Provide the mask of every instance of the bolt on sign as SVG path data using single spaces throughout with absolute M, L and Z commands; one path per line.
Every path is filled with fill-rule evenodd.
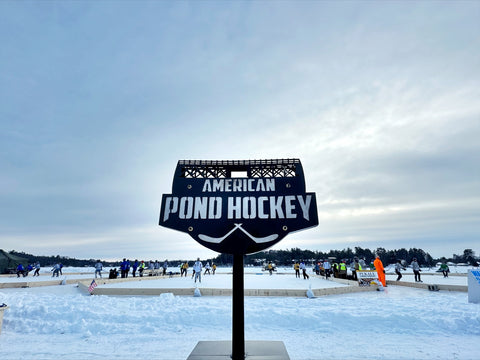
M 203 246 L 220 253 L 239 254 L 250 254 L 269 248 L 281 240 L 289 233 L 306 229 L 318 225 L 318 219 L 315 193 L 307 193 L 302 165 L 299 159 L 275 159 L 271 160 L 235 160 L 231 161 L 191 160 L 182 160 L 178 162 L 173 179 L 172 194 L 164 194 L 162 198 L 159 225 L 187 233 Z

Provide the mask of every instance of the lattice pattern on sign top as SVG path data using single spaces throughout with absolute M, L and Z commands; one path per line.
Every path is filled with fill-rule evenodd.
M 295 165 L 276 165 L 278 166 L 271 167 L 251 168 L 251 177 L 288 177 L 292 177 L 296 176 Z
M 227 170 L 224 168 L 208 166 L 183 166 L 182 169 L 182 177 L 189 178 L 227 178 Z
M 180 160 L 178 165 L 182 165 L 181 170 L 181 177 L 190 178 L 229 178 L 232 171 L 242 171 L 246 172 L 249 178 L 290 177 L 296 177 L 296 166 L 300 163 L 300 159 L 275 159 L 271 160 Z

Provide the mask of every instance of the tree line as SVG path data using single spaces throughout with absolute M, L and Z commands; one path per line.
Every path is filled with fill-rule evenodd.
M 244 261 L 245 264 L 254 266 L 261 265 L 270 261 L 279 266 L 291 266 L 294 261 L 304 261 L 308 263 L 312 263 L 329 258 L 331 259 L 352 261 L 355 257 L 365 259 L 367 263 L 373 261 L 378 254 L 384 265 L 393 264 L 398 260 L 406 261 L 409 264 L 415 257 L 422 266 L 435 266 L 436 263 L 441 262 L 465 263 L 472 265 L 478 261 L 472 249 L 465 249 L 463 254 L 454 254 L 449 258 L 444 257 L 438 258 L 433 258 L 429 253 L 417 248 L 388 250 L 380 246 L 374 250 L 360 247 L 354 247 L 341 250 L 331 250 L 327 252 L 296 248 L 292 248 L 288 250 L 269 250 L 245 256 Z M 92 267 L 96 263 L 97 259 L 77 259 L 60 255 L 52 256 L 38 256 L 12 250 L 8 253 L 21 257 L 26 258 L 28 263 L 33 263 L 38 261 L 44 266 L 53 265 L 57 263 L 72 267 Z M 217 257 L 203 260 L 222 266 L 233 265 L 233 256 L 229 254 L 219 254 Z M 118 267 L 121 261 L 102 261 L 104 266 Z M 184 262 L 181 260 L 169 260 L 170 266 L 177 266 Z
M 248 265 L 257 265 L 271 261 L 280 266 L 291 266 L 294 261 L 303 261 L 307 263 L 314 263 L 321 260 L 329 259 L 333 261 L 345 260 L 350 263 L 354 258 L 365 259 L 367 263 L 372 262 L 378 254 L 385 265 L 395 263 L 398 259 L 404 260 L 409 264 L 415 257 L 421 264 L 431 266 L 436 263 L 435 259 L 429 254 L 422 249 L 412 248 L 408 250 L 403 248 L 394 250 L 387 250 L 382 247 L 372 250 L 367 248 L 355 247 L 354 249 L 348 248 L 341 250 L 331 250 L 327 252 L 307 250 L 298 248 L 294 248 L 287 250 L 269 250 L 246 256 L 244 262 Z M 227 263 L 231 263 L 231 256 L 224 254 L 220 254 L 214 261 L 221 264 Z
M 65 256 L 55 255 L 57 256 L 39 256 L 30 254 L 23 252 L 18 252 L 13 250 L 8 252 L 16 256 L 27 259 L 27 264 L 32 264 L 38 261 L 44 266 L 54 265 L 58 263 L 70 267 L 87 267 L 94 266 L 98 259 L 78 259 Z M 116 262 L 103 262 L 103 266 L 119 266 L 120 261 Z
M 421 265 L 428 266 L 435 266 L 436 263 L 441 262 L 466 263 L 472 265 L 478 261 L 472 249 L 465 249 L 462 255 L 453 254 L 450 258 L 443 257 L 439 258 L 434 258 L 427 252 L 422 249 L 415 248 L 405 249 L 405 248 L 390 250 L 380 247 L 374 250 L 360 247 L 354 247 L 341 250 L 331 250 L 327 252 L 307 250 L 303 250 L 299 248 L 293 248 L 289 250 L 269 250 L 246 256 L 244 261 L 246 265 L 261 265 L 270 261 L 280 266 L 291 266 L 294 261 L 304 261 L 308 263 L 313 263 L 317 261 L 327 259 L 339 261 L 344 259 L 348 262 L 352 261 L 356 257 L 360 259 L 365 259 L 367 263 L 372 262 L 378 254 L 384 265 L 393 264 L 400 260 L 404 261 L 410 264 L 415 257 Z M 225 265 L 233 263 L 233 257 L 228 254 L 221 254 L 212 260 L 217 264 Z

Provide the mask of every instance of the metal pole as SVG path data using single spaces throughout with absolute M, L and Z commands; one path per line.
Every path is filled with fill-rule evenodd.
M 234 254 L 233 263 L 233 281 L 232 286 L 233 290 L 232 299 L 232 306 L 233 310 L 232 317 L 232 360 L 245 360 L 245 345 L 244 322 L 244 254 Z

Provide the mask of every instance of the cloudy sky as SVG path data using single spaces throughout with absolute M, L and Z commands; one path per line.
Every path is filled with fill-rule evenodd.
M 0 248 L 42 255 L 58 255 L 82 258 L 190 259 L 217 256 L 185 234 L 158 226 L 161 195 L 171 192 L 173 173 L 179 159 L 256 159 L 299 158 L 303 163 L 308 191 L 317 193 L 319 227 L 287 236 L 272 249 L 299 248 L 324 251 L 349 247 L 422 248 L 435 257 L 456 255 L 471 247 L 480 256 L 480 5 L 479 1 L 353 1 L 66 1 L 4 1 L 0 3 Z

